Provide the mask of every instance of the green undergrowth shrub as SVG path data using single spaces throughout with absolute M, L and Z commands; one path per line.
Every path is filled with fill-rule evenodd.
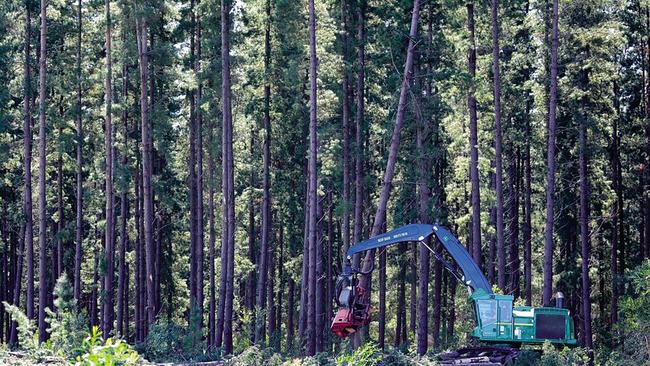
M 28 319 L 26 315 L 18 308 L 12 305 L 4 303 L 6 311 L 17 324 L 18 336 L 18 343 L 15 347 L 24 352 L 25 356 L 23 360 L 11 360 L 10 365 L 15 363 L 29 365 L 45 362 L 49 365 L 110 366 L 129 366 L 141 363 L 141 358 L 133 348 L 124 342 L 110 338 L 103 341 L 99 327 L 94 327 L 88 332 L 86 319 L 79 313 L 68 278 L 64 275 L 57 280 L 54 292 L 56 312 L 46 308 L 46 321 L 49 325 L 50 337 L 47 342 L 39 344 L 37 330 L 33 320 Z
M 558 349 L 549 342 L 545 342 L 542 348 L 542 355 L 535 365 L 542 366 L 574 366 L 589 365 L 589 356 L 585 349 L 577 347 L 575 348 L 569 348 L 565 347 Z
M 625 279 L 628 294 L 619 300 L 619 321 L 613 330 L 611 347 L 602 347 L 596 351 L 596 364 L 608 366 L 650 365 L 650 260 L 645 260 L 642 264 L 628 272 Z
M 57 280 L 54 291 L 54 302 L 57 312 L 46 308 L 47 318 L 49 325 L 50 338 L 46 344 L 53 352 L 62 357 L 68 359 L 74 359 L 82 354 L 83 349 L 80 346 L 89 335 L 87 329 L 87 322 L 84 316 L 78 311 L 72 288 L 65 273 Z
M 118 339 L 116 340 L 109 338 L 102 344 L 102 336 L 98 326 L 94 326 L 89 334 L 83 341 L 79 350 L 81 355 L 76 357 L 75 362 L 75 366 L 133 366 L 138 365 L 142 361 L 138 353 L 128 344 Z
M 378 365 L 381 360 L 383 355 L 377 345 L 371 342 L 367 342 L 353 352 L 340 355 L 335 360 L 335 364 L 338 366 L 373 366 Z
M 188 327 L 184 327 L 169 321 L 163 318 L 159 318 L 151 327 L 145 341 L 137 345 L 136 349 L 148 360 L 156 362 L 201 362 L 219 360 L 220 356 L 219 350 L 206 350 L 202 332 L 200 326 L 200 318 L 197 310 L 194 306 L 190 316 L 190 322 Z

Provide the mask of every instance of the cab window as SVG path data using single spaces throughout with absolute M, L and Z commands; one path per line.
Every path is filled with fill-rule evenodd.
M 497 301 L 493 300 L 478 300 L 477 303 L 479 315 L 482 325 L 487 325 L 496 323 L 497 319 Z
M 508 301 L 499 301 L 499 305 L 500 319 L 501 322 L 511 322 L 512 320 L 512 302 Z

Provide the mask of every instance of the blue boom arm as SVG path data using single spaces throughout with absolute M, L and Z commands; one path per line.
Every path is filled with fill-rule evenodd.
M 363 273 L 356 269 L 352 269 L 349 263 L 353 255 L 368 250 L 384 247 L 402 242 L 416 241 L 422 245 L 426 245 L 436 258 L 441 261 L 452 274 L 456 275 L 456 270 L 448 263 L 444 260 L 440 254 L 431 249 L 425 242 L 428 237 L 435 235 L 440 244 L 446 249 L 460 269 L 462 273 L 458 278 L 473 292 L 478 290 L 482 290 L 487 294 L 492 294 L 492 288 L 488 281 L 470 255 L 454 235 L 449 230 L 444 227 L 439 225 L 421 224 L 410 224 L 390 231 L 361 242 L 349 248 L 346 254 L 348 261 L 344 273 L 351 274 L 352 272 Z

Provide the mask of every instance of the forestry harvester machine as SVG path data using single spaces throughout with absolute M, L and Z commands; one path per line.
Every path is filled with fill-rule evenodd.
M 358 276 L 370 275 L 375 265 L 365 272 L 351 266 L 352 255 L 368 250 L 380 248 L 403 242 L 417 242 L 427 248 L 457 280 L 468 288 L 476 324 L 471 333 L 471 337 L 484 344 L 484 346 L 460 349 L 440 355 L 442 364 L 484 365 L 502 365 L 513 364 L 520 346 L 525 345 L 540 345 L 547 341 L 553 344 L 572 346 L 577 344 L 574 334 L 574 325 L 568 309 L 563 308 L 561 292 L 556 297 L 556 307 L 543 307 L 513 306 L 513 296 L 493 293 L 491 285 L 467 251 L 448 229 L 440 225 L 418 224 L 410 224 L 393 230 L 361 242 L 349 248 L 346 254 L 346 262 L 343 273 L 339 275 L 336 286 L 338 310 L 332 321 L 331 331 L 343 340 L 370 323 L 370 300 L 368 292 L 360 285 Z M 444 247 L 455 264 L 455 267 L 445 259 L 442 254 L 432 249 L 434 245 L 427 244 L 427 239 L 432 236 Z

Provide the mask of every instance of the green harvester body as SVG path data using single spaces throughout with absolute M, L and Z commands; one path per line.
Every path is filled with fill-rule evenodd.
M 545 307 L 513 306 L 513 296 L 497 294 L 488 294 L 480 290 L 473 293 L 470 297 L 470 301 L 473 307 L 477 321 L 471 335 L 483 342 L 492 344 L 533 345 L 538 345 L 547 341 L 551 343 L 571 346 L 576 345 L 577 341 L 574 337 L 574 325 L 568 309 L 552 307 Z

